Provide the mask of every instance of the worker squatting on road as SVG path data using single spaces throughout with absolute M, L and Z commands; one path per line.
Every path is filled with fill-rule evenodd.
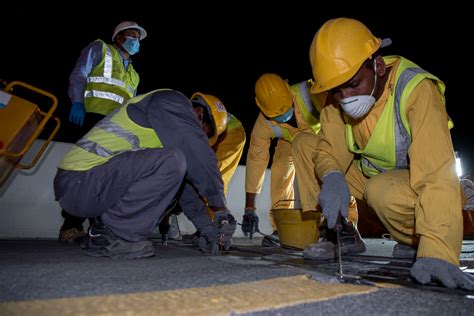
M 227 195 L 228 186 L 231 179 L 236 170 L 243 152 L 246 139 L 246 134 L 241 122 L 233 115 L 227 111 L 224 105 L 219 99 L 212 95 L 196 92 L 191 97 L 193 107 L 202 125 L 203 129 L 209 138 L 209 144 L 216 155 L 218 167 L 221 173 L 224 187 L 224 194 Z M 169 216 L 165 217 L 160 225 L 160 229 L 167 231 L 169 228 Z M 171 212 L 177 214 L 183 210 L 176 208 Z M 197 231 L 192 237 L 201 235 Z M 210 215 L 213 220 L 213 213 L 211 210 Z
M 132 64 L 131 56 L 137 54 L 140 48 L 140 43 L 147 35 L 146 30 L 133 21 L 125 21 L 118 24 L 115 28 L 112 35 L 112 44 L 107 44 L 102 40 L 96 40 L 88 45 L 83 49 L 69 78 L 69 96 L 72 102 L 70 111 L 69 120 L 78 127 L 72 129 L 72 134 L 79 134 L 77 139 L 85 135 L 98 121 L 137 94 L 137 90 L 140 79 Z M 85 219 L 76 217 L 63 210 L 64 222 L 60 229 L 59 241 L 69 243 L 80 242 L 84 236 L 83 225 Z
M 216 156 L 209 145 L 208 138 L 189 99 L 179 92 L 170 90 L 156 90 L 134 98 L 99 122 L 95 127 L 73 146 L 60 162 L 54 184 L 56 198 L 62 207 L 76 217 L 98 217 L 99 221 L 90 228 L 87 241 L 88 254 L 94 256 L 106 256 L 116 258 L 142 258 L 154 255 L 154 248 L 148 238 L 159 221 L 177 200 L 187 216 L 201 233 L 200 247 L 205 253 L 216 254 L 219 247 L 229 248 L 236 223 L 226 206 L 223 183 L 217 164 Z M 208 216 L 208 207 L 214 211 L 214 222 Z
M 411 276 L 422 285 L 435 280 L 450 288 L 474 289 L 473 278 L 459 269 L 459 259 L 463 234 L 462 218 L 463 198 L 460 182 L 455 170 L 455 156 L 448 125 L 450 121 L 445 108 L 444 85 L 438 78 L 401 56 L 390 56 L 382 57 L 379 49 L 389 43 L 374 36 L 364 24 L 354 19 L 339 18 L 327 21 L 316 34 L 310 48 L 310 58 L 315 82 L 310 92 L 318 94 L 327 90 L 333 95 L 335 102 L 324 107 L 321 113 L 321 125 L 320 138 L 314 158 L 316 172 L 322 181 L 319 202 L 330 228 L 335 226 L 338 216 L 347 217 L 347 205 L 351 194 L 360 199 L 365 200 L 376 213 L 392 237 L 404 248 L 416 249 L 416 261 L 411 270 Z M 304 255 L 310 258 L 315 257 L 321 249 L 316 246 L 305 249 Z
M 228 112 L 222 102 L 214 96 L 197 92 L 191 97 L 195 111 L 201 111 L 198 109 L 202 106 L 204 111 L 208 111 L 209 120 L 209 124 L 215 131 L 209 138 L 209 143 L 216 155 L 218 167 L 221 173 L 224 186 L 224 193 L 227 194 L 228 185 L 232 177 L 236 170 L 243 152 L 246 139 L 246 134 L 241 122 L 235 116 Z
M 270 148 L 272 139 L 278 139 L 273 158 L 271 169 L 271 182 L 270 186 L 272 207 L 286 208 L 293 207 L 294 189 L 293 185 L 296 172 L 300 197 L 303 211 L 317 211 L 317 198 L 319 191 L 319 185 L 314 174 L 314 168 L 311 157 L 313 148 L 317 145 L 318 140 L 316 134 L 320 131 L 319 114 L 326 100 L 327 92 L 314 96 L 309 93 L 310 81 L 305 81 L 291 86 L 277 74 L 268 73 L 261 76 L 257 81 L 255 86 L 256 102 L 261 111 L 258 116 L 252 130 L 249 149 L 246 162 L 246 173 L 245 184 L 246 198 L 244 215 L 242 227 L 244 233 L 251 233 L 252 222 L 258 223 L 258 217 L 256 213 L 255 200 L 262 187 L 266 168 L 270 159 Z M 277 229 L 270 211 L 270 218 L 274 233 L 265 237 L 261 243 L 265 246 L 279 246 Z

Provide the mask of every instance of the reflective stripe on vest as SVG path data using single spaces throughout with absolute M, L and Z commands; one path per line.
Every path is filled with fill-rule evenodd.
M 133 97 L 135 91 L 138 85 L 139 77 L 131 64 L 125 70 L 120 54 L 116 48 L 101 41 L 103 46 L 102 50 L 103 57 L 100 63 L 93 68 L 88 78 L 84 96 L 85 107 L 87 112 L 93 112 L 106 115 L 119 106 L 125 103 L 129 98 Z
M 75 144 L 79 147 L 89 152 L 105 158 L 108 158 L 114 155 L 116 155 L 125 151 L 135 151 L 140 149 L 140 142 L 137 136 L 111 121 L 113 115 L 107 117 L 98 123 L 95 127 L 102 130 L 112 134 L 116 136 L 126 140 L 130 144 L 131 148 L 126 150 L 111 151 L 101 146 L 101 145 L 86 138 L 81 139 Z
M 86 90 L 84 96 L 86 98 L 94 97 L 98 98 L 110 100 L 116 102 L 120 104 L 124 104 L 124 98 L 121 96 L 114 93 L 102 91 L 92 90 Z
M 154 129 L 138 125 L 130 119 L 127 113 L 127 107 L 141 101 L 143 98 L 147 97 L 150 93 L 132 99 L 125 105 L 117 109 L 102 120 L 97 124 L 71 148 L 60 163 L 59 168 L 67 170 L 84 171 L 106 162 L 115 156 L 125 152 L 142 150 L 148 148 L 162 148 L 163 146 L 159 138 Z

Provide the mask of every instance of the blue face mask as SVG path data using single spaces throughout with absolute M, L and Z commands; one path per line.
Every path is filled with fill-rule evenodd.
M 284 113 L 279 116 L 272 118 L 272 120 L 278 123 L 284 123 L 288 121 L 292 118 L 294 111 L 293 107 L 291 107 L 288 111 Z
M 137 38 L 129 37 L 125 37 L 125 40 L 122 46 L 130 55 L 133 55 L 137 53 L 138 52 L 140 47 L 140 43 L 138 39 Z

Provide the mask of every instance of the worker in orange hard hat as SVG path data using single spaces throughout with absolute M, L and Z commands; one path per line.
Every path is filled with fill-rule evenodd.
M 258 217 L 256 211 L 256 196 L 260 193 L 266 169 L 270 159 L 270 148 L 272 139 L 277 139 L 271 170 L 271 202 L 272 208 L 284 208 L 293 207 L 294 191 L 294 179 L 296 175 L 303 211 L 317 211 L 317 198 L 319 191 L 319 186 L 313 171 L 311 155 L 314 147 L 318 143 L 317 134 L 320 129 L 319 114 L 326 101 L 326 92 L 313 97 L 309 92 L 311 81 L 304 81 L 291 86 L 277 74 L 267 73 L 259 77 L 255 86 L 256 103 L 261 111 L 257 118 L 252 131 L 249 149 L 246 162 L 246 178 L 245 183 L 246 199 L 242 229 L 245 234 L 254 232 L 258 222 Z M 261 245 L 268 246 L 279 246 L 279 239 L 276 225 L 270 211 L 270 217 L 273 233 L 264 237 Z
M 204 132 L 208 135 L 209 143 L 216 155 L 218 167 L 221 173 L 224 187 L 224 193 L 227 194 L 228 185 L 237 168 L 239 162 L 242 155 L 246 139 L 245 131 L 240 121 L 233 115 L 227 111 L 223 103 L 216 97 L 212 95 L 196 92 L 191 97 L 192 104 L 195 112 Z M 170 228 L 170 214 L 162 220 L 159 226 L 160 232 L 164 241 L 168 238 L 167 234 Z M 178 207 L 170 212 L 178 215 L 182 210 Z M 199 237 L 201 232 L 197 232 L 190 237 L 198 241 L 193 237 Z M 211 210 L 209 213 L 212 219 L 214 214 Z
M 191 99 L 195 110 L 200 118 L 202 118 L 203 128 L 209 137 L 209 144 L 213 149 L 216 154 L 219 169 L 221 171 L 224 184 L 224 191 L 227 192 L 228 185 L 237 167 L 243 152 L 246 139 L 246 134 L 241 122 L 233 115 L 228 112 L 222 102 L 214 96 L 197 92 L 192 95 Z
M 382 56 L 380 49 L 390 41 L 378 39 L 361 21 L 345 18 L 338 18 L 326 22 L 317 32 L 310 47 L 310 58 L 315 82 L 311 89 L 312 93 L 330 92 L 334 101 L 322 109 L 320 141 L 314 155 L 315 169 L 322 182 L 319 202 L 329 228 L 333 228 L 339 218 L 347 217 L 347 204 L 351 193 L 358 199 L 364 200 L 375 212 L 390 234 L 398 243 L 394 250 L 394 256 L 417 258 L 411 270 L 411 276 L 420 283 L 440 282 L 447 287 L 474 290 L 474 279 L 459 269 L 459 258 L 463 233 L 462 213 L 463 201 L 462 190 L 455 168 L 455 156 L 449 129 L 452 125 L 446 111 L 444 94 L 445 86 L 442 81 L 412 62 L 400 56 Z M 307 246 L 303 254 L 305 258 L 318 259 L 326 251 L 334 251 L 335 245 L 327 242 Z
M 98 39 L 91 43 L 83 49 L 70 76 L 69 95 L 72 103 L 69 118 L 70 122 L 78 126 L 77 128 L 71 127 L 71 134 L 79 134 L 79 138 L 87 132 L 100 120 L 132 97 L 136 95 L 139 82 L 139 76 L 132 65 L 131 56 L 137 54 L 140 48 L 140 43 L 147 35 L 145 29 L 133 21 L 124 21 L 117 25 L 112 34 L 112 44 L 107 44 L 103 41 Z M 75 217 L 62 210 L 65 220 L 60 230 L 59 241 L 69 243 L 80 242 L 84 235 L 83 228 L 84 219 Z

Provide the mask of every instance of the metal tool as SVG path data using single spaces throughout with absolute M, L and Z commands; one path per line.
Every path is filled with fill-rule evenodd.
M 342 283 L 360 284 L 371 285 L 375 285 L 372 283 L 364 280 L 358 275 L 345 274 L 343 273 L 342 262 L 341 243 L 340 239 L 340 235 L 343 229 L 343 222 L 347 221 L 340 216 L 342 215 L 339 215 L 335 225 L 334 229 L 336 232 L 337 241 L 338 255 L 339 272 L 337 276 L 337 279 Z
M 335 229 L 337 237 L 338 258 L 339 269 L 339 273 L 338 278 L 342 279 L 343 277 L 342 263 L 341 246 L 340 237 L 340 233 L 342 230 L 341 216 L 339 215 L 334 229 Z

